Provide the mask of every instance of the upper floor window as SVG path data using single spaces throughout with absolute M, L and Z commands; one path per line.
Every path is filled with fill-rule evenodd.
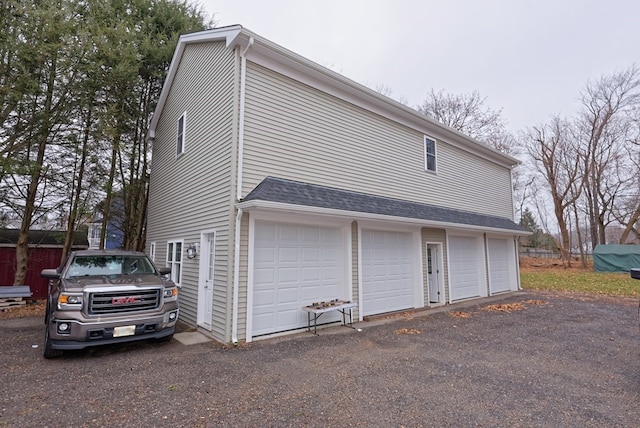
M 430 171 L 436 171 L 436 140 L 426 136 L 424 138 L 424 146 L 425 166 L 425 170 Z
M 178 120 L 177 127 L 176 153 L 178 156 L 184 152 L 185 144 L 185 139 L 186 117 L 186 112 L 180 116 Z
M 171 279 L 177 284 L 181 283 L 182 252 L 183 243 L 182 241 L 167 241 L 167 256 L 166 265 L 171 268 Z

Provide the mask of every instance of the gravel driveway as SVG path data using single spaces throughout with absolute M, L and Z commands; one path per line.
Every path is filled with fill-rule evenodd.
M 362 331 L 340 327 L 321 330 L 319 336 L 305 334 L 256 342 L 230 349 L 210 343 L 186 346 L 178 342 L 130 344 L 69 353 L 59 360 L 42 359 L 43 324 L 39 318 L 0 321 L 1 378 L 0 387 L 0 427 L 163 426 L 170 427 L 245 426 L 418 427 L 422 426 L 581 427 L 640 427 L 640 392 L 638 299 L 532 292 L 519 292 L 490 302 L 476 302 L 356 324 Z

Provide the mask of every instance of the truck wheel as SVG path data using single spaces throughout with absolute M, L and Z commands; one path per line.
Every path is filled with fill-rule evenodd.
M 53 349 L 52 346 L 52 342 L 50 338 L 49 331 L 49 325 L 47 325 L 45 331 L 45 341 L 43 357 L 47 359 L 52 359 L 61 357 L 63 354 L 63 350 Z
M 47 300 L 46 309 L 44 320 L 44 323 L 47 327 L 49 323 L 50 313 L 50 305 L 48 301 Z

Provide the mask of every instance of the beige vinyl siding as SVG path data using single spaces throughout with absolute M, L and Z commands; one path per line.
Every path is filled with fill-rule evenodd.
M 213 324 L 213 336 L 224 341 L 228 327 L 227 309 L 228 305 L 230 272 L 226 269 L 230 262 L 229 245 L 229 218 L 231 195 L 232 150 L 234 114 L 234 96 L 237 96 L 234 52 L 228 50 L 223 42 L 187 45 L 156 129 L 156 138 L 153 144 L 149 205 L 147 241 L 156 241 L 156 259 L 161 266 L 166 258 L 166 240 L 183 239 L 186 244 L 200 242 L 200 233 L 204 230 L 216 230 Z M 197 300 L 199 273 L 199 257 L 190 261 L 184 257 L 180 317 L 195 326 L 197 318 Z M 175 144 L 177 120 L 185 111 L 186 117 L 184 153 L 177 157 Z
M 352 294 L 351 299 L 354 303 L 359 301 L 359 286 L 358 265 L 359 261 L 358 254 L 359 243 L 358 236 L 358 223 L 354 221 L 351 224 L 351 238 L 352 246 L 351 250 L 352 256 L 352 264 L 351 268 L 352 276 Z M 353 320 L 359 319 L 359 310 L 356 306 L 353 310 L 352 314 Z
M 397 198 L 512 218 L 513 213 L 510 170 L 486 159 L 437 140 L 437 174 L 424 170 L 424 133 L 392 121 L 250 62 L 248 62 L 244 154 L 243 194 L 246 194 L 268 175 Z
M 248 293 L 248 272 L 249 264 L 248 259 L 249 237 L 249 213 L 244 212 L 242 216 L 241 223 L 240 250 L 240 269 L 239 273 L 238 308 L 238 328 L 237 332 L 239 340 L 246 340 L 246 329 Z M 229 306 L 229 313 L 232 313 L 232 306 Z
M 442 264 L 444 268 L 443 276 L 444 280 L 444 302 L 448 302 L 448 281 L 449 283 L 448 274 L 448 267 L 446 237 L 446 231 L 441 229 L 422 228 L 421 232 L 422 238 L 423 255 L 422 259 L 424 276 L 424 301 L 428 303 L 427 270 L 427 257 L 426 244 L 427 242 L 434 243 L 442 243 L 442 254 L 439 256 L 442 257 Z

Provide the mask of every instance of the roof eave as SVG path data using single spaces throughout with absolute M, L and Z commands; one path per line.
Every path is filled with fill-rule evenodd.
M 246 211 L 257 210 L 255 209 L 304 214 L 313 214 L 323 216 L 339 217 L 360 220 L 373 220 L 432 227 L 447 229 L 454 229 L 472 231 L 478 231 L 523 236 L 531 235 L 531 232 L 514 230 L 515 229 L 496 228 L 484 226 L 428 220 L 379 214 L 319 207 L 260 200 L 255 199 L 238 203 L 235 207 Z
M 155 131 L 161 115 L 182 57 L 186 45 L 193 43 L 211 42 L 225 40 L 227 48 L 241 43 L 242 27 L 240 24 L 231 26 L 181 35 L 179 39 L 173 56 L 155 109 L 149 126 L 148 139 L 155 139 Z

